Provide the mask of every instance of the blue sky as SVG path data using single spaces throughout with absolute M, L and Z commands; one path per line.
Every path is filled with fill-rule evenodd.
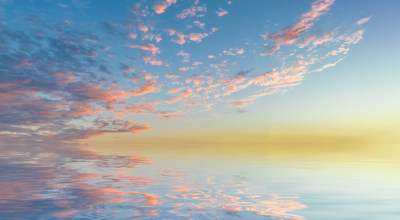
M 328 125 L 364 123 L 371 120 L 372 126 L 399 119 L 396 115 L 400 107 L 398 96 L 399 68 L 396 64 L 396 54 L 399 49 L 398 15 L 395 9 L 400 5 L 397 1 L 336 1 L 332 0 L 302 1 L 111 1 L 7 1 L 2 1 L 1 78 L 2 99 L 0 129 L 4 142 L 21 141 L 77 141 L 105 134 L 139 133 L 166 134 L 185 132 L 217 132 L 246 130 L 263 132 L 278 126 Z

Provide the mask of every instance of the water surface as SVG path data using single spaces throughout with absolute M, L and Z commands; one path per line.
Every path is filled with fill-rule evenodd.
M 0 219 L 7 219 L 394 219 L 400 219 L 400 191 L 398 185 L 400 179 L 398 157 L 395 151 L 385 155 L 384 150 L 359 153 L 350 149 L 341 153 L 334 152 L 328 148 L 309 148 L 302 153 L 289 151 L 294 147 L 240 146 L 197 146 L 173 146 L 119 147 L 111 146 L 106 148 L 86 147 L 33 147 L 4 148 L 1 152 L 0 162 L 1 176 Z M 387 145 L 386 150 L 395 148 Z

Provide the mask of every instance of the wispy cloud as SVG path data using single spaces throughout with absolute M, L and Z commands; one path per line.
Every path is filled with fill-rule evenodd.
M 318 0 L 311 4 L 311 10 L 301 15 L 301 19 L 298 23 L 287 28 L 281 31 L 275 33 L 271 33 L 267 35 L 263 35 L 265 39 L 273 41 L 275 45 L 271 47 L 271 51 L 273 52 L 279 49 L 280 45 L 291 44 L 298 40 L 303 32 L 309 29 L 313 26 L 315 22 L 324 12 L 328 11 L 330 7 L 336 0 Z
M 191 7 L 184 10 L 181 13 L 177 14 L 177 17 L 181 19 L 184 19 L 188 17 L 204 17 L 207 10 L 206 6 L 191 6 Z
M 132 48 L 138 48 L 142 50 L 145 50 L 150 51 L 154 54 L 155 53 L 159 53 L 160 51 L 159 52 L 159 47 L 157 47 L 153 44 L 148 44 L 140 43 L 138 44 L 130 44 L 129 46 Z
M 361 19 L 356 22 L 357 25 L 362 25 L 368 22 L 372 17 L 373 16 L 368 16 L 370 17 L 366 17 Z
M 229 12 L 221 8 L 219 8 L 216 12 L 218 16 L 223 16 L 229 14 Z

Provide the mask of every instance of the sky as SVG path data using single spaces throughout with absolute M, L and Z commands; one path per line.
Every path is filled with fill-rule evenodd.
M 400 20 L 396 10 L 400 5 L 398 1 L 325 0 L 307 1 L 242 1 L 187 1 L 171 0 L 149 1 L 76 1 L 0 0 L 0 143 L 4 145 L 53 143 L 78 143 L 131 145 L 135 143 L 299 143 L 377 143 L 388 144 L 399 143 L 400 101 L 398 54 L 400 31 L 398 27 Z

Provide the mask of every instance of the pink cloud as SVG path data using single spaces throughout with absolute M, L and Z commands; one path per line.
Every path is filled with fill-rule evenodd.
M 362 25 L 368 22 L 372 17 L 373 16 L 368 16 L 370 17 L 367 17 L 360 19 L 355 23 L 358 25 Z
M 133 48 L 138 48 L 144 50 L 150 51 L 154 54 L 155 53 L 159 53 L 160 51 L 159 52 L 159 47 L 157 47 L 153 44 L 146 44 L 141 43 L 137 44 L 130 44 L 130 47 Z
M 183 63 L 184 63 L 190 62 L 190 54 L 183 51 L 181 51 L 176 55 L 184 57 L 183 58 Z
M 157 60 L 155 56 L 150 56 L 146 54 L 142 54 L 142 59 L 143 59 L 145 63 L 150 63 L 152 65 L 162 65 L 163 62 L 159 60 Z
M 180 97 L 175 97 L 177 98 L 172 98 L 167 100 L 166 102 L 170 104 L 173 103 L 175 103 L 182 100 L 184 98 Z
M 176 3 L 176 0 L 161 0 L 163 1 L 158 1 L 158 3 L 154 5 L 153 6 L 153 10 L 156 12 L 154 13 L 160 14 L 164 13 L 167 8 L 171 6 L 171 5 Z
M 66 73 L 57 72 L 52 75 L 57 78 L 58 79 L 56 79 L 59 85 L 64 86 L 65 86 L 69 84 L 77 81 L 78 79 L 78 77 L 77 76 L 72 74 Z
M 177 88 L 171 89 L 166 93 L 170 94 L 179 92 L 183 89 L 184 89 L 182 86 L 181 88 Z
M 28 58 L 24 58 L 20 60 L 18 64 L 18 65 L 13 66 L 13 68 L 18 69 L 22 69 L 27 68 L 33 65 L 33 61 L 32 63 Z
M 193 22 L 198 28 L 204 28 L 205 27 L 205 23 L 201 22 L 197 20 Z
M 180 75 L 172 73 L 168 73 L 167 75 L 166 73 L 166 78 L 173 79 L 181 78 L 180 77 Z
M 169 34 L 167 35 L 173 36 L 176 32 L 176 30 L 169 28 L 164 30 Z
M 206 33 L 192 33 L 189 35 L 189 39 L 192 41 L 196 41 L 194 42 L 200 43 L 204 37 L 208 36 L 208 34 Z
M 332 41 L 334 38 L 334 34 L 336 33 L 332 32 L 329 32 L 331 33 L 326 33 L 323 35 L 315 39 L 315 40 L 311 43 L 315 46 L 328 42 Z
M 138 29 L 143 32 L 146 32 L 150 29 L 148 27 L 142 24 L 138 24 Z
M 138 88 L 135 89 L 131 91 L 131 94 L 136 96 L 143 95 L 148 93 L 152 93 L 156 92 L 159 88 L 160 86 L 157 84 L 156 84 L 154 80 L 148 80 L 147 82 L 142 85 Z
M 235 107 L 242 107 L 251 104 L 253 104 L 255 99 L 268 95 L 274 94 L 275 93 L 279 91 L 276 89 L 272 89 L 264 92 L 258 93 L 257 93 L 246 98 L 242 99 L 238 101 L 234 101 L 229 104 L 230 106 Z
M 221 8 L 219 8 L 216 12 L 218 16 L 223 16 L 229 14 L 229 12 Z
M 240 49 L 239 49 L 236 51 L 238 55 L 239 54 L 244 54 L 245 50 L 242 48 Z
M 353 33 L 354 34 L 346 35 L 342 35 L 337 38 L 337 40 L 342 41 L 344 41 L 345 44 L 356 44 L 361 40 L 363 36 L 364 30 L 358 30 Z
M 181 19 L 185 19 L 187 17 L 202 17 L 205 15 L 203 14 L 199 14 L 199 12 L 203 12 L 203 13 L 207 12 L 207 8 L 204 6 L 193 6 L 184 10 L 179 14 L 176 16 Z
M 52 216 L 56 218 L 69 218 L 78 211 L 74 210 L 75 209 L 69 209 L 67 210 L 66 210 L 58 212 L 53 213 Z
M 138 38 L 137 37 L 137 34 L 131 33 L 128 34 L 129 38 L 134 39 Z
M 190 67 L 180 67 L 179 70 L 183 71 L 187 71 L 190 70 Z
M 174 38 L 173 37 L 172 42 L 174 42 L 178 44 L 182 44 L 186 43 L 185 36 L 184 34 L 180 33 L 176 33 L 176 38 Z
M 153 113 L 157 111 L 156 108 L 157 104 L 158 105 L 160 104 L 157 102 L 153 103 L 147 103 L 139 105 L 135 105 L 127 106 L 123 111 L 123 112 L 138 113 Z
M 184 92 L 180 94 L 182 95 L 180 96 L 186 97 L 191 96 L 193 94 L 192 89 L 189 89 Z
M 264 36 L 264 38 L 272 41 L 277 45 L 271 47 L 270 51 L 273 52 L 279 49 L 279 46 L 283 44 L 291 44 L 298 40 L 301 34 L 313 26 L 316 19 L 320 16 L 325 12 L 329 10 L 329 7 L 333 4 L 335 0 L 318 0 L 312 3 L 311 10 L 301 15 L 301 19 L 298 23 L 287 28 L 281 31 Z

